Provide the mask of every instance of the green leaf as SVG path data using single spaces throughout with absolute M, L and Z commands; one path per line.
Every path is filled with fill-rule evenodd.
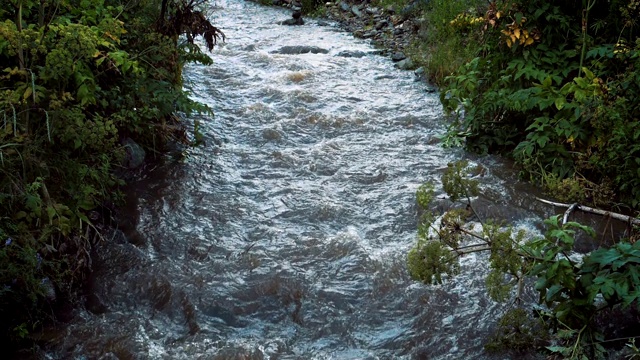
M 557 284 L 552 286 L 548 289 L 548 290 L 546 294 L 546 301 L 549 303 L 555 300 L 556 299 L 556 295 L 562 290 L 563 290 L 563 286 Z

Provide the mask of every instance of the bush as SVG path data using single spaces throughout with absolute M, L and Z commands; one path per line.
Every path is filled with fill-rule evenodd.
M 585 2 L 584 7 L 569 1 L 555 2 L 538 0 L 534 1 L 492 1 L 483 11 L 481 24 L 476 26 L 475 35 L 480 46 L 475 57 L 461 66 L 443 82 L 441 98 L 446 110 L 459 116 L 450 131 L 450 136 L 463 136 L 469 149 L 479 152 L 499 152 L 512 155 L 523 168 L 523 173 L 534 180 L 574 178 L 594 185 L 586 191 L 586 198 L 596 198 L 598 189 L 606 188 L 615 191 L 618 200 L 636 208 L 640 207 L 640 129 L 638 120 L 640 104 L 635 100 L 640 93 L 640 41 L 637 27 L 632 26 L 640 12 L 640 1 Z M 450 30 L 460 36 L 468 34 L 467 26 L 461 28 L 456 21 L 449 24 Z M 461 12 L 462 23 L 467 24 L 471 18 Z
M 191 101 L 181 87 L 181 68 L 185 61 L 211 61 L 193 42 L 195 36 L 202 35 L 210 49 L 222 34 L 193 7 L 202 4 L 196 2 L 144 0 L 125 5 L 111 0 L 73 0 L 64 2 L 44 1 L 5 1 L 0 9 L 0 63 L 4 64 L 0 77 L 0 239 L 4 246 L 0 245 L 0 317 L 2 335 L 12 338 L 23 337 L 47 316 L 41 311 L 43 304 L 73 299 L 91 262 L 89 255 L 93 240 L 99 236 L 93 223 L 100 218 L 100 209 L 121 200 L 116 188 L 123 182 L 113 175 L 122 162 L 124 153 L 123 139 L 132 138 L 146 146 L 158 148 L 172 136 L 184 136 L 174 125 L 177 112 L 207 111 L 206 107 Z M 179 46 L 177 39 L 182 34 L 186 35 L 187 42 Z

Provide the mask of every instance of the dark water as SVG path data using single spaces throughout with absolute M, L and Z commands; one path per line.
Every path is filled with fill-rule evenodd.
M 93 286 L 86 307 L 50 341 L 49 358 L 102 359 L 457 359 L 486 358 L 482 347 L 494 321 L 507 308 L 488 299 L 483 285 L 486 268 L 482 255 L 472 255 L 462 260 L 463 275 L 442 286 L 425 286 L 411 281 L 405 268 L 405 258 L 416 237 L 415 189 L 425 180 L 437 180 L 448 162 L 467 156 L 459 150 L 442 148 L 437 138 L 446 129 L 437 95 L 426 93 L 424 84 L 414 81 L 414 73 L 395 70 L 391 60 L 375 55 L 375 49 L 330 25 L 312 21 L 298 28 L 274 25 L 290 16 L 288 12 L 238 0 L 214 2 L 212 20 L 229 38 L 213 51 L 214 66 L 193 66 L 184 71 L 197 99 L 213 107 L 216 117 L 199 117 L 206 145 L 188 150 L 185 160 L 168 160 L 150 171 L 130 190 L 139 201 L 131 205 L 129 239 L 115 237 L 100 249 Z M 534 221 L 545 208 L 535 203 L 527 187 L 517 182 L 508 164 L 492 158 L 475 159 L 483 166 L 483 209 L 515 221 L 517 225 L 535 231 Z M 328 53 L 280 55 L 279 48 L 300 45 L 317 46 Z M 360 58 L 338 56 L 342 51 L 359 51 L 369 54 Z

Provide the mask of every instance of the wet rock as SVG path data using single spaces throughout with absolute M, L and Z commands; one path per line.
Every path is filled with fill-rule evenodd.
M 362 38 L 368 39 L 369 38 L 375 37 L 378 33 L 374 31 L 369 31 L 362 34 Z
M 279 23 L 280 25 L 293 26 L 304 25 L 304 20 L 301 18 L 296 19 L 292 18 L 293 19 L 288 19 L 283 21 Z
M 301 13 L 298 9 L 298 11 L 294 11 L 292 14 L 292 18 L 281 22 L 278 24 L 283 25 L 293 26 L 300 25 L 304 25 L 304 21 L 302 18 Z
M 298 46 L 285 46 L 277 50 L 270 52 L 273 53 L 289 55 L 293 55 L 309 53 L 318 54 L 327 54 L 329 51 L 325 49 L 314 46 L 307 46 L 302 45 Z
M 436 93 L 438 91 L 437 87 L 434 86 L 429 84 L 426 84 L 425 88 L 425 92 L 430 93 Z
M 129 169 L 135 169 L 142 165 L 144 161 L 146 154 L 143 148 L 133 140 L 129 138 L 125 138 L 122 143 L 125 148 L 125 153 L 124 166 Z
M 363 17 L 363 13 L 361 11 L 359 6 L 354 5 L 353 7 L 352 5 L 351 11 L 356 17 L 361 18 Z
M 47 300 L 51 302 L 55 301 L 57 297 L 56 295 L 56 291 L 55 287 L 48 277 L 42 279 L 41 284 L 41 288 L 42 292 Z
M 410 70 L 416 67 L 415 66 L 414 62 L 411 59 L 407 58 L 405 59 L 398 62 L 394 65 L 395 67 L 401 70 Z
M 273 129 L 265 129 L 262 131 L 262 135 L 264 139 L 274 141 L 280 140 L 282 136 L 277 130 Z
M 104 303 L 100 297 L 95 293 L 90 293 L 87 297 L 85 301 L 85 308 L 90 312 L 96 315 L 102 314 L 108 312 L 108 307 Z
M 349 12 L 351 9 L 350 5 L 347 3 L 343 1 L 341 1 L 339 6 L 341 10 L 345 12 Z
M 379 14 L 379 9 L 375 7 L 372 7 L 368 6 L 365 8 L 365 12 L 370 15 L 375 15 Z
M 388 21 L 383 19 L 376 23 L 375 28 L 376 30 L 380 30 L 384 28 L 385 27 L 389 26 L 389 22 Z
M 398 62 L 403 60 L 406 59 L 406 55 L 402 52 L 396 52 L 392 54 L 391 58 L 394 62 Z
M 366 53 L 362 51 L 356 50 L 344 50 L 340 52 L 335 56 L 350 58 L 360 58 L 366 56 Z

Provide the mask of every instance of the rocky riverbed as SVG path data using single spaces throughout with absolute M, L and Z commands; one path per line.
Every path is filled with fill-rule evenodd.
M 346 1 L 328 2 L 321 6 L 326 6 L 325 16 L 329 19 L 338 22 L 346 30 L 350 32 L 357 38 L 370 39 L 374 45 L 380 49 L 381 53 L 388 56 L 394 61 L 397 68 L 404 70 L 415 70 L 417 76 L 424 80 L 424 70 L 405 52 L 411 43 L 424 35 L 424 19 L 420 17 L 421 13 L 417 8 L 422 0 L 415 1 L 399 10 L 392 5 L 381 7 L 375 6 L 366 0 L 352 2 Z M 290 8 L 295 14 L 301 10 L 302 4 L 297 0 L 273 0 L 272 5 Z

